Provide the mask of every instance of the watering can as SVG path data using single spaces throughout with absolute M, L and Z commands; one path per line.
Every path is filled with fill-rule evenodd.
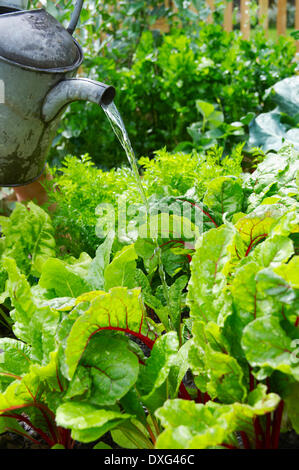
M 82 48 L 72 36 L 80 16 L 83 0 L 77 0 L 69 26 L 66 30 L 57 20 L 43 9 L 26 10 L 28 0 L 0 0 L 0 186 L 19 186 L 31 183 L 40 177 L 44 170 L 48 152 L 58 127 L 61 116 L 67 105 L 74 101 L 80 100 L 107 105 L 113 101 L 116 89 L 105 84 L 84 78 L 74 78 L 83 60 Z

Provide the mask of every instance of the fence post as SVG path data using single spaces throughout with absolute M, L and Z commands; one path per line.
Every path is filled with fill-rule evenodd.
M 150 30 L 157 30 L 161 32 L 161 33 L 165 33 L 169 32 L 169 25 L 165 17 L 160 17 L 162 18 L 157 19 L 155 23 L 150 26 Z M 165 8 L 173 7 L 172 6 L 172 2 L 169 0 L 164 0 Z
M 268 16 L 269 0 L 259 0 L 259 22 L 262 26 L 265 31 L 266 35 L 268 31 L 268 25 L 269 21 L 268 20 Z
M 250 38 L 250 1 L 248 0 L 241 0 L 241 31 L 245 40 L 249 40 Z
M 206 0 L 207 4 L 213 14 L 214 8 L 214 0 Z M 214 15 L 210 14 L 207 19 L 207 23 L 212 23 L 213 21 L 213 16 Z
M 277 17 L 277 34 L 280 35 L 284 35 L 286 32 L 287 19 L 287 15 L 286 0 L 278 0 Z
M 233 5 L 232 0 L 227 0 L 226 3 L 224 14 L 224 30 L 228 32 L 231 32 L 233 29 Z

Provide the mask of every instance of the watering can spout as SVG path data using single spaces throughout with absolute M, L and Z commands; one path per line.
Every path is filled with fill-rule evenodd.
M 23 186 L 31 183 L 42 175 L 51 145 L 59 124 L 60 117 L 66 106 L 73 101 L 88 101 L 101 105 L 108 105 L 114 100 L 115 92 L 113 87 L 84 78 L 74 78 L 83 60 L 83 50 L 72 36 L 80 16 L 83 0 L 77 0 L 69 26 L 66 30 L 55 18 L 42 8 L 27 11 L 28 0 L 0 0 L 0 170 L 0 186 Z
M 45 122 L 51 122 L 59 113 L 63 111 L 64 107 L 70 103 L 76 101 L 88 101 L 100 105 L 109 105 L 113 100 L 115 96 L 115 88 L 111 86 L 95 81 L 83 78 L 76 78 L 72 79 L 67 79 L 60 82 L 53 88 L 50 91 L 45 98 L 42 109 L 42 117 Z

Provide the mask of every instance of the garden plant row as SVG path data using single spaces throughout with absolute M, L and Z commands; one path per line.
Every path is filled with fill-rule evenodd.
M 70 449 L 79 442 L 107 449 L 106 436 L 109 431 L 114 444 L 124 448 L 167 449 L 243 448 L 247 449 L 278 448 L 280 434 L 292 429 L 299 433 L 298 403 L 299 383 L 298 237 L 299 231 L 298 200 L 299 166 L 298 151 L 286 145 L 280 152 L 257 156 L 257 167 L 250 173 L 242 172 L 242 147 L 223 159 L 221 149 L 215 147 L 205 154 L 170 154 L 162 149 L 154 160 L 142 159 L 143 183 L 151 212 L 144 211 L 131 171 L 125 168 L 105 173 L 95 167 L 86 156 L 82 160 L 68 157 L 61 175 L 56 175 L 54 181 L 61 189 L 50 194 L 59 207 L 53 215 L 31 202 L 27 205 L 17 204 L 10 217 L 1 217 L 1 263 L 0 416 L 0 433 L 15 432 L 37 444 Z M 120 227 L 121 218 L 116 217 L 124 206 L 127 211 L 126 225 Z M 115 220 L 103 209 L 114 208 Z M 80 242 L 89 248 L 77 253 Z

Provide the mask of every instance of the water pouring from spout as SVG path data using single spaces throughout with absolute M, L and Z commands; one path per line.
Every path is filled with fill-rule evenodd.
M 122 118 L 113 101 L 108 105 L 101 105 L 110 123 L 115 134 L 116 135 L 125 151 L 128 160 L 134 175 L 138 188 L 139 193 L 142 199 L 146 209 L 147 222 L 150 222 L 150 208 L 138 169 L 137 163 L 134 151 Z M 163 267 L 161 249 L 158 242 L 158 234 L 153 239 L 156 247 L 155 252 L 158 258 L 158 266 L 159 274 L 162 284 L 165 299 L 169 310 L 170 303 L 169 298 L 168 285 L 167 285 L 165 272 Z
M 74 101 L 88 101 L 98 104 L 108 104 L 114 99 L 115 89 L 111 86 L 85 78 L 76 78 L 76 74 L 84 59 L 82 49 L 72 35 L 78 21 L 83 1 L 77 0 L 69 27 L 65 29 L 55 18 L 42 8 L 27 10 L 27 0 L 0 0 L 0 124 L 0 186 L 26 186 L 38 180 L 44 172 L 48 153 L 58 128 L 61 117 L 67 105 Z
M 122 118 L 114 102 L 113 102 L 108 105 L 101 105 L 109 121 L 114 132 L 121 144 L 125 152 L 130 165 L 134 175 L 138 188 L 141 197 L 148 213 L 149 213 L 149 207 L 147 198 L 142 184 L 137 165 L 136 157 Z

